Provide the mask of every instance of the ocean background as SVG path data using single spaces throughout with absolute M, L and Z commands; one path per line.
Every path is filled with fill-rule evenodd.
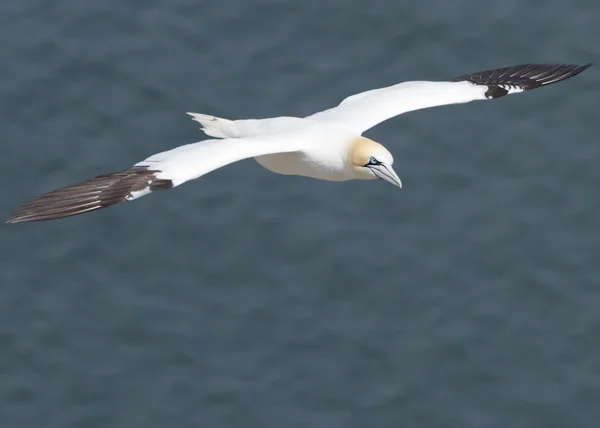
M 389 147 L 405 189 L 400 190 L 384 182 L 328 182 L 274 175 L 250 160 L 234 164 L 178 188 L 105 210 L 52 222 L 0 226 L 0 427 L 62 427 L 259 427 L 592 428 L 600 426 L 600 126 L 598 116 L 600 9 L 597 0 L 413 1 L 307 0 L 147 1 L 3 0 L 0 6 L 0 144 L 1 212 L 7 220 L 11 211 L 38 194 L 106 172 L 122 169 L 154 153 L 206 138 L 184 112 L 193 111 L 235 119 L 309 114 L 335 105 L 350 94 L 407 80 L 446 80 L 462 74 L 522 63 L 598 63 L 578 77 L 549 87 L 493 101 L 434 108 L 405 114 L 369 130 L 365 135 Z

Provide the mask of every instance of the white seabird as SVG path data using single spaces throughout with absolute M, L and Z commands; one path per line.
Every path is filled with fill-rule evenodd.
M 9 223 L 51 220 L 84 213 L 135 199 L 158 190 L 169 189 L 240 160 L 254 157 L 264 168 L 280 174 L 304 176 L 333 181 L 382 179 L 402 188 L 401 180 L 392 168 L 393 158 L 390 152 L 380 144 L 362 136 L 365 131 L 381 122 L 403 113 L 430 107 L 496 98 L 555 83 L 577 75 L 593 64 L 573 65 L 526 64 L 463 75 L 446 82 L 410 81 L 353 95 L 343 100 L 338 106 L 304 118 L 284 117 L 253 120 L 230 120 L 197 113 L 188 113 L 203 126 L 203 132 L 215 138 L 186 145 L 156 154 L 122 171 L 100 175 L 82 182 L 45 193 L 26 203 L 13 213 Z

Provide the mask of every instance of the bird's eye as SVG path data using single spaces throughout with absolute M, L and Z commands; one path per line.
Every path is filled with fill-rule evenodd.
M 371 156 L 367 164 L 368 165 L 379 165 L 380 163 L 376 158 L 372 157 Z

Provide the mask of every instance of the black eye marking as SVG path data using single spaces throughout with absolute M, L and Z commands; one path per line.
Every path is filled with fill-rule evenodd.
M 368 163 L 363 166 L 367 167 L 370 166 L 379 165 L 382 163 L 379 161 L 374 157 L 370 157 Z

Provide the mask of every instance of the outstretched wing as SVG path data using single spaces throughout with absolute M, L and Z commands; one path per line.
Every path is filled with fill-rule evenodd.
M 336 107 L 315 114 L 307 118 L 335 123 L 359 134 L 388 119 L 406 112 L 437 106 L 497 98 L 510 94 L 532 89 L 561 81 L 577 75 L 592 65 L 553 65 L 526 64 L 480 72 L 458 77 L 447 82 L 414 81 L 397 84 L 392 86 L 368 91 L 353 95 L 345 99 Z
M 7 223 L 30 222 L 56 219 L 84 213 L 133 200 L 157 190 L 168 189 L 197 178 L 223 166 L 247 158 L 268 154 L 298 151 L 298 145 L 295 138 L 282 136 L 217 140 L 207 140 L 182 146 L 156 154 L 122 171 L 100 175 L 82 182 L 45 193 L 28 202 L 24 203 L 21 208 L 12 213 L 12 217 Z

